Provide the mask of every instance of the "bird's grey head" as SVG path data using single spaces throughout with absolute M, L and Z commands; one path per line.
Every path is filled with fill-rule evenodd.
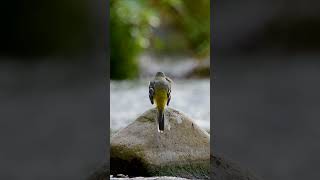
M 155 76 L 156 77 L 165 77 L 165 74 L 162 72 L 157 72 Z

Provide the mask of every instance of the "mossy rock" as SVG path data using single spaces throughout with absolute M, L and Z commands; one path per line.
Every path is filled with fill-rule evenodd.
M 209 179 L 210 171 L 210 138 L 209 134 L 198 126 L 188 117 L 182 113 L 172 108 L 167 108 L 165 112 L 165 129 L 163 133 L 157 132 L 157 124 L 156 117 L 157 113 L 156 109 L 151 109 L 147 111 L 139 117 L 132 123 L 125 128 L 120 130 L 111 137 L 111 154 L 110 161 L 111 165 L 110 174 L 125 174 L 131 176 L 173 176 L 189 178 Z
M 241 166 L 235 162 L 223 156 L 219 155 L 210 155 L 211 169 L 211 174 L 210 178 L 213 180 L 260 180 L 262 179 L 248 169 Z M 109 179 L 109 165 L 107 164 L 100 168 L 87 179 L 88 180 L 105 180 Z M 137 179 L 144 180 L 161 180 L 161 179 L 165 180 L 170 179 L 174 180 L 178 179 L 180 180 L 180 178 L 176 178 L 167 176 L 157 176 L 153 177 L 140 177 Z M 194 167 L 190 167 L 190 169 L 194 170 L 201 169 L 201 168 Z M 110 178 L 113 179 L 120 179 L 125 180 L 130 178 Z M 188 177 L 191 179 L 196 179 L 196 177 Z M 190 171 L 188 171 L 182 172 L 186 174 Z M 193 166 L 197 166 L 194 163 Z M 169 169 L 173 171 L 175 170 L 173 169 Z M 198 173 L 194 173 L 192 174 L 196 174 Z M 200 178 L 198 179 L 202 179 L 204 178 Z

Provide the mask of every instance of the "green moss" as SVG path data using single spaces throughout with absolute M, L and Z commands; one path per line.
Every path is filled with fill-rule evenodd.
M 139 155 L 142 150 L 141 148 L 137 146 L 134 148 L 128 148 L 124 146 L 120 146 L 121 145 L 117 146 L 112 146 L 111 149 L 111 156 L 117 157 L 123 159 L 129 160 L 129 161 L 133 158 L 139 157 Z
M 184 164 L 174 164 L 162 166 L 158 166 L 152 165 L 149 167 L 152 176 L 175 176 L 194 179 L 194 178 L 201 179 L 209 179 L 210 173 L 210 164 L 209 160 L 205 161 L 197 161 L 191 162 Z

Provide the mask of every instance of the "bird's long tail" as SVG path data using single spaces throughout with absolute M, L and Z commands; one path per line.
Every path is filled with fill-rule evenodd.
M 157 120 L 158 118 L 158 123 L 160 132 L 163 131 L 164 131 L 164 110 L 162 109 L 158 109 L 158 116 Z

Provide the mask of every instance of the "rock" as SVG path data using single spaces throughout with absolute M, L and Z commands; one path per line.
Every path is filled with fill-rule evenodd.
M 212 180 L 260 180 L 262 179 L 249 170 L 226 158 L 220 155 L 212 155 L 210 156 L 211 166 L 211 176 L 210 176 Z M 171 177 L 167 176 L 157 177 L 146 177 L 124 178 L 116 178 L 111 175 L 109 176 L 108 169 L 109 166 L 104 166 L 101 168 L 97 169 L 97 172 L 96 172 L 89 178 L 86 180 L 105 180 L 109 179 L 108 176 L 112 180 L 131 180 L 129 179 L 138 180 L 170 180 L 168 179 L 175 180 L 185 180 L 185 178 Z
M 209 134 L 198 126 L 188 117 L 182 113 L 172 108 L 167 108 L 165 112 L 165 128 L 164 133 L 157 132 L 157 124 L 156 117 L 157 113 L 156 109 L 151 109 L 147 111 L 139 117 L 132 123 L 125 128 L 120 130 L 111 137 L 110 174 L 125 174 L 131 177 L 144 176 L 174 176 L 194 179 L 198 178 L 203 179 L 209 179 L 210 173 L 210 138 Z
M 212 172 L 211 177 L 214 180 L 262 180 L 259 178 L 249 170 L 239 166 L 238 164 L 221 156 L 216 156 L 210 155 Z

